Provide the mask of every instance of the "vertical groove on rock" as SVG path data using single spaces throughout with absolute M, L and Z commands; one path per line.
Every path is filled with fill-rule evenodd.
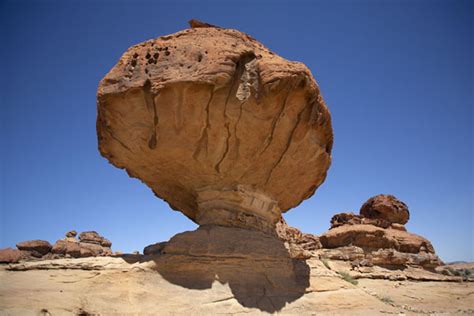
M 144 85 L 143 89 L 144 89 L 145 100 L 147 107 L 148 108 L 152 108 L 153 110 L 153 131 L 148 143 L 148 147 L 151 149 L 155 149 L 157 144 L 157 134 L 156 130 L 158 126 L 159 120 L 157 113 L 157 111 L 153 93 L 151 91 L 151 84 L 149 80 L 147 80 Z
M 210 96 L 205 108 L 206 116 L 204 127 L 201 133 L 201 135 L 198 141 L 198 144 L 193 154 L 193 157 L 196 161 L 205 143 L 206 153 L 207 156 L 208 152 L 208 129 L 210 129 L 209 108 L 214 96 L 214 86 L 211 86 L 211 91 Z
M 230 134 L 229 124 L 226 124 L 225 126 L 227 131 L 226 144 L 224 152 L 221 158 L 217 163 L 215 167 L 215 170 L 219 173 L 221 172 L 220 167 L 221 163 L 222 163 L 226 156 L 229 151 L 229 141 L 231 133 Z
M 215 166 L 215 170 L 219 173 L 221 172 L 220 167 L 226 156 L 229 151 L 229 140 L 231 136 L 229 125 L 230 124 L 228 115 L 227 114 L 227 110 L 228 104 L 230 99 L 233 94 L 232 92 L 237 89 L 236 85 L 239 80 L 239 73 L 241 73 L 242 63 L 242 56 L 235 64 L 234 72 L 231 80 L 227 96 L 224 104 L 224 108 L 223 112 L 224 116 L 224 125 L 227 131 L 226 144 L 224 151 L 221 157 Z
M 298 114 L 296 122 L 292 130 L 291 131 L 287 141 L 287 143 L 282 153 L 277 161 L 272 167 L 270 171 L 266 180 L 265 185 L 267 185 L 275 169 L 280 163 L 287 152 L 292 143 L 292 139 L 295 132 L 301 120 L 302 113 L 307 109 L 307 105 L 305 105 L 301 111 Z
M 177 92 L 176 102 L 175 113 L 175 130 L 178 135 L 181 130 L 182 130 L 183 124 L 183 111 L 185 88 L 183 85 L 182 87 L 178 88 L 176 92 Z
M 273 139 L 274 134 L 276 127 L 276 126 L 282 115 L 285 109 L 290 95 L 293 89 L 294 85 L 288 87 L 288 92 L 285 97 L 282 104 L 280 111 L 279 111 L 277 116 L 273 119 L 271 127 L 271 131 L 265 142 L 264 148 L 262 150 L 258 155 L 259 156 L 265 152 L 270 145 Z

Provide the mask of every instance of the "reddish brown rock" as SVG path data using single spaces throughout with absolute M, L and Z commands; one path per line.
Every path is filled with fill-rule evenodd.
M 111 247 L 112 243 L 107 239 L 99 235 L 97 232 L 93 231 L 88 231 L 86 232 L 82 232 L 79 236 L 79 238 L 80 242 L 84 243 L 88 243 L 95 244 L 105 247 Z
M 284 241 L 289 243 L 291 245 L 297 246 L 307 251 L 312 251 L 321 248 L 321 244 L 318 237 L 311 234 L 303 233 L 298 229 L 294 227 L 289 226 L 282 217 L 276 225 L 276 233 L 279 238 Z
M 392 195 L 378 195 L 371 198 L 366 202 L 362 206 L 360 210 L 360 215 L 367 218 L 376 219 L 380 219 L 385 220 L 391 223 L 404 224 L 408 223 L 409 217 L 409 211 L 407 205 Z
M 5 249 L 0 249 L 0 263 L 16 263 L 25 258 L 29 255 L 28 254 L 27 252 L 16 249 L 8 248 L 3 248 Z
M 391 224 L 387 221 L 383 219 L 370 218 L 366 218 L 362 216 L 351 213 L 340 213 L 333 216 L 331 220 L 331 227 L 330 229 L 345 225 L 352 225 L 365 224 L 372 225 L 383 228 L 388 228 Z
M 330 116 L 317 85 L 308 68 L 301 63 L 288 61 L 277 55 L 248 35 L 235 30 L 214 27 L 206 23 L 193 21 L 193 28 L 138 44 L 128 49 L 118 62 L 100 83 L 97 93 L 98 103 L 97 133 L 101 154 L 117 167 L 125 169 L 130 176 L 138 178 L 151 188 L 156 195 L 200 225 L 214 225 L 252 229 L 271 234 L 281 214 L 310 197 L 324 180 L 330 164 L 333 138 Z
M 31 240 L 29 241 L 25 241 L 21 242 L 16 245 L 19 250 L 27 251 L 32 253 L 33 255 L 37 256 L 41 256 L 47 254 L 52 248 L 51 244 L 47 241 L 41 240 Z
M 78 242 L 73 242 L 65 240 L 59 240 L 53 245 L 51 253 L 55 254 L 64 255 L 68 255 L 75 258 L 81 257 L 81 247 L 80 247 Z
M 145 255 L 152 255 L 161 254 L 161 253 L 164 248 L 166 244 L 166 242 L 160 242 L 148 246 L 144 248 L 143 253 Z
M 434 253 L 434 249 L 428 240 L 420 236 L 410 233 L 402 231 L 390 229 L 385 229 L 371 225 L 364 225 L 347 225 L 335 228 L 328 231 L 319 237 L 322 245 L 326 248 L 336 248 L 351 245 L 365 248 L 376 249 L 389 248 L 404 252 L 413 253 L 419 253 L 422 247 L 428 252 Z
M 75 238 L 77 234 L 78 233 L 74 230 L 70 230 L 72 231 L 69 231 L 64 235 L 68 238 Z

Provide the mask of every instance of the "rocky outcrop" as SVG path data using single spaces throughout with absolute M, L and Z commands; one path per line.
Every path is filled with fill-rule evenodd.
M 100 235 L 94 231 L 89 231 L 83 232 L 79 235 L 79 240 L 72 236 L 71 232 L 66 233 L 66 238 L 57 241 L 53 247 L 52 253 L 56 255 L 73 257 L 73 258 L 97 256 L 107 256 L 112 255 L 111 247 L 112 243 L 107 239 Z
M 385 195 L 381 194 L 371 198 L 363 204 L 360 210 L 361 216 L 372 219 L 379 219 L 387 221 L 391 223 L 395 223 L 404 225 L 408 222 L 409 218 L 409 211 L 407 205 L 392 195 Z
M 0 249 L 0 263 L 16 263 L 25 258 L 29 256 L 29 253 L 27 252 L 16 249 L 8 248 L 3 248 L 5 249 Z
M 99 246 L 106 247 L 111 247 L 112 243 L 107 239 L 99 235 L 97 232 L 93 231 L 88 231 L 86 232 L 82 232 L 79 236 L 79 240 L 81 243 L 94 244 L 101 245 Z
M 33 240 L 21 242 L 17 244 L 17 249 L 8 248 L 0 250 L 0 263 L 14 263 L 20 261 L 28 261 L 56 259 L 65 257 L 76 258 L 102 256 L 108 256 L 112 255 L 111 247 L 112 243 L 107 239 L 101 236 L 95 231 L 84 232 L 80 234 L 79 240 L 75 238 L 77 231 L 70 231 L 65 234 L 65 238 L 57 241 L 53 246 L 48 241 L 40 240 Z
M 306 259 L 312 256 L 311 252 L 322 247 L 318 237 L 311 234 L 303 233 L 298 229 L 294 227 L 289 226 L 283 218 L 282 218 L 277 222 L 275 231 L 279 239 L 283 241 L 290 254 L 291 258 Z
M 344 213 L 336 214 L 331 220 L 331 229 L 319 237 L 321 243 L 324 249 L 318 251 L 322 258 L 351 261 L 354 266 L 370 266 L 374 265 L 399 267 L 416 266 L 432 270 L 443 263 L 436 255 L 433 246 L 427 239 L 412 233 L 407 232 L 402 223 L 406 223 L 409 217 L 407 205 L 390 195 L 379 195 L 370 199 L 362 206 L 360 216 L 352 213 Z
M 46 254 L 49 253 L 52 248 L 51 244 L 47 241 L 41 240 L 32 240 L 28 241 L 25 241 L 21 242 L 16 245 L 19 250 L 27 251 L 28 252 L 33 256 L 37 257 L 41 257 Z
M 159 243 L 152 244 L 148 246 L 146 246 L 143 250 L 143 254 L 146 255 L 154 255 L 161 254 L 161 253 L 164 248 L 166 244 L 166 242 L 157 242 Z
M 330 116 L 317 85 L 308 68 L 301 63 L 288 61 L 272 52 L 250 36 L 239 31 L 216 27 L 203 22 L 191 21 L 192 28 L 145 42 L 129 48 L 114 67 L 101 81 L 97 92 L 98 106 L 97 129 L 100 153 L 116 166 L 125 169 L 130 176 L 138 178 L 151 188 L 156 195 L 200 225 L 213 225 L 251 229 L 273 235 L 276 223 L 284 212 L 310 197 L 324 180 L 330 164 L 333 138 Z

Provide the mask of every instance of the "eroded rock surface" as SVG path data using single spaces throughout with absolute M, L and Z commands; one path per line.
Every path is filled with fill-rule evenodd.
M 363 204 L 360 210 L 360 214 L 365 218 L 378 219 L 385 220 L 391 223 L 395 223 L 404 225 L 408 222 L 409 218 L 409 211 L 407 205 L 403 202 L 399 200 L 393 195 L 385 195 L 381 194 L 371 198 Z
M 101 154 L 117 167 L 125 169 L 130 176 L 138 178 L 151 188 L 157 196 L 167 201 L 173 209 L 180 211 L 199 224 L 246 228 L 271 233 L 281 214 L 310 197 L 324 180 L 330 164 L 333 138 L 329 113 L 316 83 L 307 67 L 301 63 L 288 61 L 277 55 L 248 35 L 236 30 L 220 28 L 198 21 L 191 22 L 193 28 L 138 44 L 128 49 L 118 62 L 100 83 L 97 94 L 98 102 L 97 132 Z
M 79 258 L 83 257 L 106 256 L 112 255 L 111 247 L 112 243 L 107 239 L 101 236 L 94 231 L 80 233 L 79 240 L 74 236 L 78 235 L 76 231 L 70 231 L 65 234 L 65 239 L 57 240 L 55 244 L 51 245 L 48 241 L 42 240 L 33 240 L 20 242 L 16 245 L 18 249 L 14 249 L 8 248 L 0 250 L 0 263 L 14 263 L 20 261 L 28 261 L 56 259 L 66 257 Z
M 359 216 L 352 213 L 338 213 L 331 220 L 331 229 L 319 237 L 321 243 L 324 249 L 317 251 L 322 257 L 337 260 L 351 261 L 354 267 L 375 265 L 402 268 L 409 266 L 416 266 L 431 270 L 443 264 L 436 254 L 430 241 L 418 235 L 407 232 L 404 225 L 409 219 L 408 206 L 391 195 L 379 195 L 369 199 L 362 207 Z

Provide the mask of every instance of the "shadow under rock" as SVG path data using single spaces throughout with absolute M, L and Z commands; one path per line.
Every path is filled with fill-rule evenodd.
M 156 270 L 163 278 L 172 283 L 189 289 L 202 290 L 211 288 L 213 283 L 217 281 L 230 287 L 234 297 L 242 306 L 252 308 L 271 313 L 281 310 L 286 304 L 294 301 L 303 296 L 309 285 L 310 269 L 304 260 L 291 259 L 282 241 L 276 238 L 259 232 L 242 229 L 217 226 L 201 226 L 197 230 L 176 235 L 166 244 L 162 255 L 152 257 L 156 264 Z M 229 298 L 213 301 L 216 302 L 224 301 Z

